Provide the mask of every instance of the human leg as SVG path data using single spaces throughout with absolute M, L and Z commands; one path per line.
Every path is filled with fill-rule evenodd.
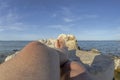
M 89 75 L 85 68 L 82 64 L 75 61 L 70 61 L 68 59 L 66 63 L 65 61 L 63 66 L 61 66 L 61 80 L 92 80 L 92 79 Z M 67 55 L 68 53 L 68 49 L 67 51 L 66 46 L 64 40 L 60 37 L 58 40 L 58 44 L 61 44 L 57 46 L 60 48 L 62 48 L 62 52 L 66 54 L 64 55 L 63 56 L 65 57 L 69 56 Z M 62 57 L 61 60 L 64 60 L 64 58 Z
M 33 42 L 29 44 L 26 47 L 21 50 L 19 54 L 18 54 L 13 58 L 6 62 L 0 65 L 0 79 L 3 80 L 59 80 L 60 78 L 60 70 L 59 66 L 60 66 L 59 60 L 59 56 L 56 52 L 56 51 L 51 49 L 44 45 L 38 42 Z
M 75 61 L 70 61 L 66 63 L 61 69 L 62 71 L 61 76 L 61 80 L 93 80 L 88 73 L 83 65 Z

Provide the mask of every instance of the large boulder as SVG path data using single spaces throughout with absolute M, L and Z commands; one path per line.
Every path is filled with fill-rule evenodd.
M 68 48 L 68 50 L 73 50 L 80 49 L 80 46 L 79 48 L 78 43 L 76 37 L 73 35 L 67 34 L 69 35 L 65 34 L 61 34 L 57 37 L 59 38 L 62 37 L 65 41 L 66 45 Z
M 116 71 L 120 72 L 120 58 L 114 57 L 115 69 Z
M 57 39 L 53 39 L 43 40 L 44 39 L 40 40 L 39 41 L 45 44 L 50 47 L 55 48 L 55 43 L 58 38 L 59 40 L 60 37 L 64 39 L 65 41 L 65 43 L 68 48 L 68 50 L 73 50 L 80 49 L 80 47 L 78 45 L 78 41 L 77 41 L 75 36 L 73 35 L 67 34 L 69 35 L 65 34 L 60 34 L 57 38 Z
M 99 55 L 100 51 L 94 48 L 90 50 L 92 51 L 90 52 L 97 53 L 98 53 Z
M 56 39 L 50 39 L 46 40 L 42 39 L 43 40 L 37 40 L 40 42 L 50 47 L 55 48 L 55 45 Z
M 76 55 L 80 60 L 80 62 L 82 62 L 88 71 L 91 76 L 92 78 L 93 76 L 93 80 L 113 80 L 114 76 L 114 61 L 110 56 L 106 56 L 101 54 L 94 54 L 93 52 L 89 51 L 84 51 L 78 50 L 76 51 Z

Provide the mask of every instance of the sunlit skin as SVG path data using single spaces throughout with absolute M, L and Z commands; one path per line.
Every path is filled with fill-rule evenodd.
M 5 62 L 0 65 L 0 79 L 3 80 L 90 80 L 89 76 L 88 76 L 84 67 L 80 64 L 74 61 L 69 61 L 68 57 L 68 53 L 67 49 L 65 45 L 65 41 L 61 38 L 60 38 L 56 41 L 55 46 L 57 49 L 58 50 L 48 47 L 45 45 L 39 42 L 32 42 L 27 45 L 21 50 L 19 54 L 18 54 L 13 58 Z

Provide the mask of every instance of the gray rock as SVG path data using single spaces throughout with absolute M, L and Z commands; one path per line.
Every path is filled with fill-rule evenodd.
M 11 59 L 16 56 L 19 52 L 18 50 L 17 52 L 16 52 L 13 54 L 6 57 L 4 61 L 6 62 L 7 61 Z
M 85 51 L 77 50 L 76 53 L 76 55 L 84 65 L 88 71 L 92 78 L 93 76 L 94 80 L 112 80 L 114 76 L 114 61 L 111 57 L 100 54 L 94 54 L 93 52 L 89 51 Z

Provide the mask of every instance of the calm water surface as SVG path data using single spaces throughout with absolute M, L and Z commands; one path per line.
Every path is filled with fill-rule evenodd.
M 86 50 L 92 50 L 90 49 L 95 48 L 102 52 L 102 54 L 106 54 L 119 55 L 120 57 L 120 41 L 78 41 L 78 45 L 79 45 L 81 49 Z M 17 49 L 18 50 L 22 49 L 25 45 L 29 43 L 31 41 L 0 41 L 0 53 L 7 53 L 13 50 Z
M 94 48 L 98 49 L 102 54 L 106 54 L 119 55 L 120 57 L 120 41 L 79 41 L 78 44 L 80 45 L 81 49 L 86 50 L 90 50 Z
M 0 41 L 0 53 L 6 53 L 6 54 L 14 50 L 18 50 L 22 49 L 25 45 L 29 43 L 31 41 Z

